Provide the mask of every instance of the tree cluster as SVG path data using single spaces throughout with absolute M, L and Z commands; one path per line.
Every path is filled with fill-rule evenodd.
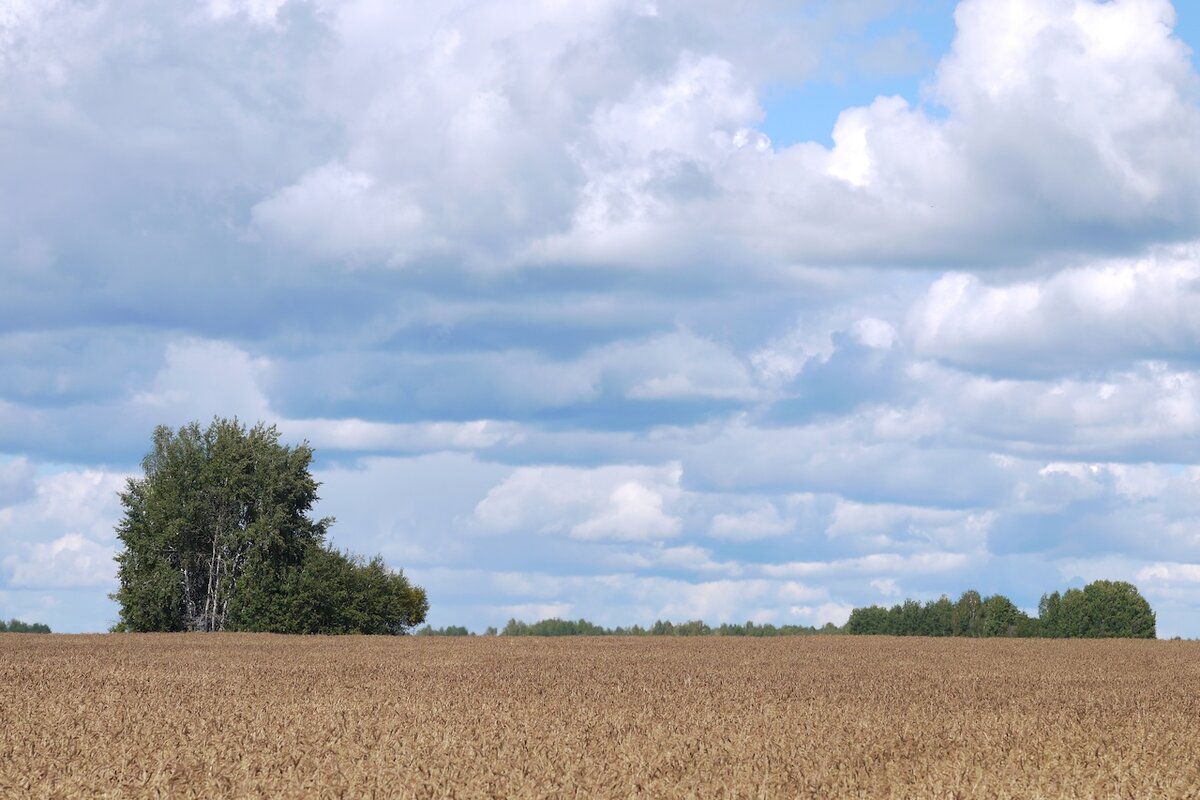
M 968 590 L 955 602 L 945 596 L 923 604 L 910 599 L 890 607 L 871 606 L 854 609 L 844 627 L 828 623 L 821 627 L 748 623 L 711 626 L 701 620 L 674 623 L 660 620 L 647 628 L 639 626 L 606 628 L 587 621 L 553 618 L 531 623 L 510 619 L 499 634 L 507 636 L 740 636 L 759 637 L 834 634 L 877 634 L 902 636 L 1027 637 L 1058 637 L 1087 638 L 1110 637 L 1156 638 L 1155 613 L 1133 585 L 1124 582 L 1096 581 L 1083 588 L 1043 596 L 1037 618 L 1028 616 L 1004 595 L 981 596 L 978 591 Z
M 309 518 L 319 487 L 309 471 L 313 453 L 307 445 L 291 447 L 280 444 L 278 431 L 261 423 L 249 429 L 235 420 L 216 419 L 204 430 L 195 422 L 174 431 L 162 425 L 154 431 L 152 451 L 143 460 L 144 477 L 129 480 L 121 498 L 125 513 L 116 530 L 124 548 L 117 556 L 119 589 L 113 596 L 120 604 L 118 631 L 252 631 L 331 634 L 340 633 L 400 634 L 423 621 L 429 605 L 423 588 L 412 586 L 401 572 L 389 570 L 380 557 L 368 560 L 331 548 L 324 539 L 332 520 Z
M 1132 584 L 1116 581 L 1096 581 L 1080 589 L 1071 589 L 1060 595 L 1058 591 L 1043 596 L 1039 604 L 1039 621 L 1040 635 L 1055 638 L 1156 638 L 1156 617 L 1149 604 Z
M 0 633 L 36 633 L 47 634 L 51 633 L 50 627 L 41 623 L 26 623 L 14 618 L 5 623 L 4 619 L 0 619 Z
M 1057 592 L 1042 596 L 1038 617 L 1029 617 L 1002 594 L 982 598 L 977 591 L 967 590 L 955 603 L 945 596 L 923 604 L 910 599 L 889 608 L 874 606 L 853 609 L 845 628 L 845 633 L 920 636 L 1094 638 L 1108 637 L 1154 638 L 1156 634 L 1155 616 L 1148 603 L 1131 583 L 1111 581 L 1095 581 L 1081 589 L 1072 589 L 1061 595 Z
M 701 636 L 738 636 L 761 637 L 826 634 L 842 632 L 840 628 L 831 624 L 818 628 L 808 626 L 760 624 L 749 621 L 743 624 L 724 624 L 714 627 L 700 620 L 694 620 L 677 623 L 661 620 L 646 628 L 639 626 L 606 628 L 582 619 L 576 621 L 551 618 L 530 624 L 511 618 L 499 634 L 507 636 Z
M 429 624 L 415 631 L 416 636 L 460 637 L 474 636 L 465 626 L 448 626 L 441 628 L 433 628 Z

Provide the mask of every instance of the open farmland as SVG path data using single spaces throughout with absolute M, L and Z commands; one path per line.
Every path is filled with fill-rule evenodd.
M 1200 645 L 1191 642 L 914 639 L 875 637 L 717 638 L 485 638 L 289 637 L 265 635 L 133 634 L 100 636 L 0 636 L 0 797 L 84 796 L 591 796 L 1087 796 L 1182 797 L 1200 794 Z

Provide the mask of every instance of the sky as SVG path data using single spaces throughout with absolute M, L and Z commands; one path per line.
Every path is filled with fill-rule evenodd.
M 825 1 L 483 0 L 401 4 L 385 0 L 0 0 L 0 616 L 47 622 L 57 631 L 103 631 L 114 623 L 117 493 L 138 470 L 155 426 L 228 416 L 276 423 L 286 443 L 310 442 L 334 545 L 383 559 L 429 591 L 431 625 L 486 626 L 558 615 L 613 625 L 669 620 L 843 623 L 853 606 L 999 591 L 1032 612 L 1042 593 L 1102 578 L 1133 581 L 1157 610 L 1159 635 L 1200 636 L 1200 6 L 1156 0 L 903 0 Z

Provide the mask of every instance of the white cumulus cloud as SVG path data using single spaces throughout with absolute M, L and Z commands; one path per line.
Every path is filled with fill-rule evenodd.
M 563 533 L 582 539 L 655 540 L 673 537 L 680 533 L 682 521 L 671 513 L 671 507 L 681 496 L 681 469 L 677 464 L 663 467 L 611 466 L 588 469 L 561 467 L 522 467 L 490 492 L 475 506 L 474 519 L 481 530 L 498 533 L 523 531 L 549 533 Z

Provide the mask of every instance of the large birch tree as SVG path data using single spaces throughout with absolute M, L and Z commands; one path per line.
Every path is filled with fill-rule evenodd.
M 260 423 L 249 429 L 234 419 L 215 419 L 205 430 L 194 422 L 176 430 L 160 425 L 153 434 L 153 447 L 142 462 L 144 477 L 130 479 L 120 497 L 125 513 L 116 530 L 124 549 L 117 557 L 120 586 L 114 597 L 121 605 L 120 631 L 166 631 L 274 630 L 281 632 L 401 632 L 423 620 L 427 606 L 424 592 L 384 567 L 380 559 L 368 563 L 326 548 L 324 538 L 332 519 L 312 519 L 309 513 L 317 499 L 318 484 L 309 471 L 314 453 L 306 444 L 290 447 L 280 443 L 277 428 Z M 359 614 L 347 625 L 344 610 L 322 607 L 325 618 L 311 618 L 298 613 L 315 592 L 324 598 L 342 597 L 351 608 L 373 608 L 374 616 Z M 333 560 L 338 569 L 317 569 Z

